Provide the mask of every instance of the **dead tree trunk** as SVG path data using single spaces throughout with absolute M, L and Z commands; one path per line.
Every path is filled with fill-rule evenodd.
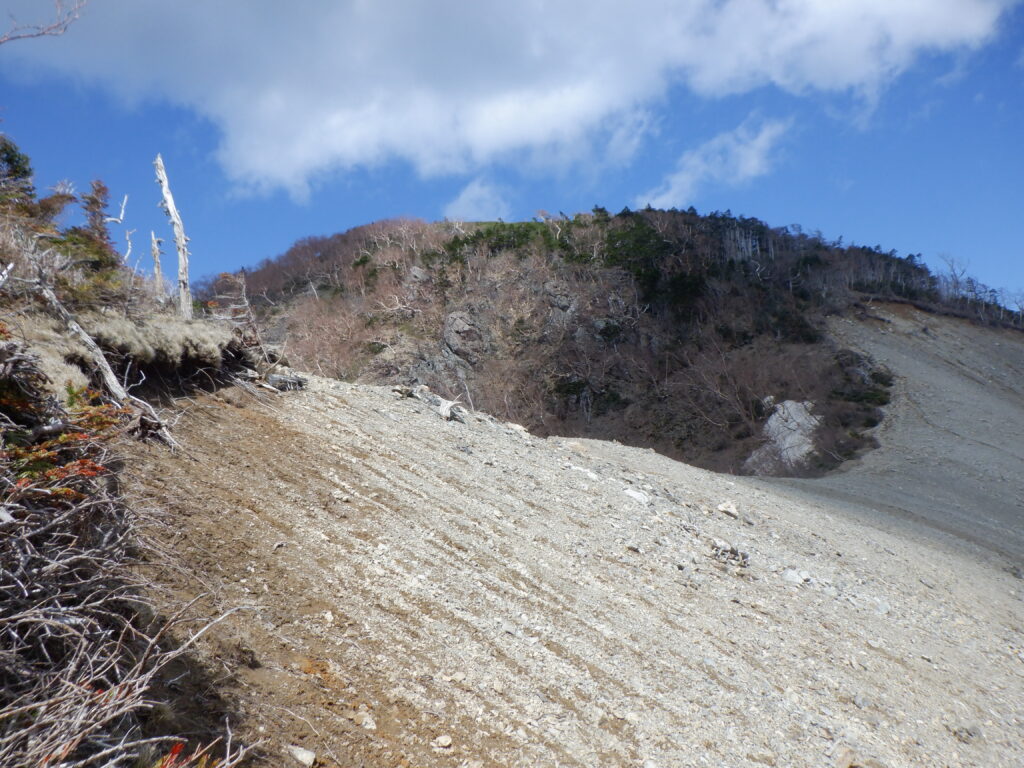
M 82 343 L 87 350 L 92 365 L 99 374 L 102 381 L 109 394 L 120 406 L 132 409 L 137 415 L 139 429 L 146 433 L 154 434 L 172 448 L 177 445 L 152 407 L 144 401 L 129 394 L 112 370 L 102 350 L 96 342 L 81 326 L 76 319 L 59 300 L 53 291 L 45 281 L 44 276 L 40 273 L 36 288 L 39 294 L 46 302 L 51 311 L 60 319 L 72 336 Z
M 174 235 L 178 256 L 178 290 L 179 314 L 183 319 L 191 320 L 193 316 L 192 301 L 188 273 L 188 263 L 189 255 L 187 247 L 188 239 L 185 234 L 182 220 L 175 205 L 161 155 L 159 153 L 154 162 L 157 180 L 161 187 L 163 199 L 161 205 L 170 219 Z
M 161 261 L 161 252 L 160 245 L 162 240 L 156 237 L 155 233 L 151 231 L 151 251 L 153 259 L 154 279 L 157 289 L 159 300 L 163 302 L 165 295 L 165 288 L 163 280 Z

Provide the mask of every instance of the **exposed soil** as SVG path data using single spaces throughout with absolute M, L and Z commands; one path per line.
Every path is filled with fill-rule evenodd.
M 322 766 L 890 766 L 1020 766 L 1024 761 L 1024 583 L 1010 572 L 1013 561 L 953 538 L 912 536 L 867 517 L 840 514 L 804 492 L 696 469 L 644 450 L 591 440 L 541 439 L 480 414 L 450 423 L 424 403 L 383 389 L 313 378 L 309 389 L 258 401 L 238 389 L 199 397 L 175 427 L 186 451 L 175 456 L 153 446 L 135 446 L 129 485 L 139 503 L 162 508 L 174 523 L 160 535 L 184 568 L 170 577 L 177 599 L 207 592 L 201 607 L 210 614 L 242 606 L 200 645 L 202 661 L 236 716 L 236 737 L 264 740 L 264 764 L 299 766 L 288 747 L 312 749 Z

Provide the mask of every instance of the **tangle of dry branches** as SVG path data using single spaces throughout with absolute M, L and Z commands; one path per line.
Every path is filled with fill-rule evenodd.
M 111 766 L 135 765 L 161 743 L 181 741 L 173 736 L 143 734 L 140 716 L 153 705 L 150 690 L 163 666 L 186 650 L 197 635 L 174 651 L 165 649 L 166 632 L 183 622 L 182 613 L 160 627 L 147 626 L 142 617 L 152 615 L 142 584 L 128 575 L 134 543 L 132 514 L 118 496 L 110 467 L 115 461 L 101 433 L 110 411 L 67 412 L 44 393 L 47 382 L 33 358 L 18 343 L 0 340 L 0 432 L 3 438 L 0 456 L 0 765 L 12 768 Z M 238 765 L 247 750 L 229 747 L 223 761 L 204 764 L 223 768 Z M 177 766 L 202 764 L 184 759 Z

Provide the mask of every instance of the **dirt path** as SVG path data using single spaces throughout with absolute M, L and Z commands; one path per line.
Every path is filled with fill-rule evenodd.
M 426 404 L 379 389 L 314 379 L 309 391 L 282 395 L 262 404 L 234 390 L 200 399 L 176 427 L 189 456 L 140 447 L 132 487 L 141 500 L 169 511 L 177 521 L 173 546 L 186 568 L 174 584 L 179 596 L 210 591 L 209 611 L 245 605 L 201 649 L 242 715 L 241 737 L 266 739 L 267 765 L 300 765 L 287 751 L 296 745 L 316 752 L 321 766 L 890 766 L 1018 766 L 1024 764 L 1024 583 L 967 553 L 905 538 L 731 478 L 688 467 L 646 451 L 593 441 L 541 440 L 483 416 L 447 423 Z

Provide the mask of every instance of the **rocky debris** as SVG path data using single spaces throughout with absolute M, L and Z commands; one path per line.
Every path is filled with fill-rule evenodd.
M 748 553 L 740 550 L 734 545 L 727 541 L 719 539 L 713 539 L 711 545 L 713 557 L 718 560 L 725 563 L 737 565 L 744 568 L 748 567 L 750 563 L 750 558 Z
M 569 312 L 575 309 L 578 301 L 573 289 L 563 282 L 552 280 L 545 282 L 543 287 L 545 295 L 550 306 L 563 312 Z

